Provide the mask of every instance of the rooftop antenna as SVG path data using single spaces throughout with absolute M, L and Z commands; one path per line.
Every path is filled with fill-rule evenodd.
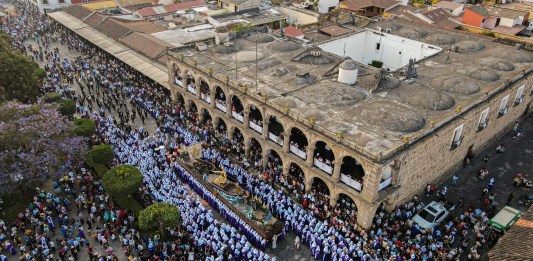
M 417 77 L 417 74 L 415 65 L 416 59 L 411 59 L 410 57 L 406 73 L 406 79 L 409 79 Z
M 280 28 L 281 38 L 284 38 L 285 37 L 284 32 L 283 24 L 283 20 L 280 20 Z

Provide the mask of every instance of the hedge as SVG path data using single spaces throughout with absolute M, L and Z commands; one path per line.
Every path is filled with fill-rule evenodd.
M 93 121 L 89 119 L 81 118 L 83 119 L 75 119 L 73 122 L 75 126 L 74 131 L 74 135 L 79 136 L 90 137 L 95 133 L 96 127 Z
M 143 183 L 143 175 L 139 169 L 131 165 L 121 165 L 111 169 L 105 173 L 102 180 L 102 184 L 107 193 L 114 196 L 131 195 L 139 190 Z
M 113 162 L 114 157 L 114 153 L 113 148 L 109 145 L 101 144 L 103 145 L 97 145 L 92 148 L 90 152 L 91 157 L 94 163 L 98 164 L 109 165 Z
M 43 98 L 45 102 L 49 103 L 58 102 L 61 100 L 61 94 L 56 92 L 52 92 L 50 93 L 46 93 Z
M 59 104 L 59 112 L 64 116 L 70 117 L 70 116 L 74 115 L 75 112 L 76 114 L 76 103 L 72 100 L 62 100 L 58 102 Z

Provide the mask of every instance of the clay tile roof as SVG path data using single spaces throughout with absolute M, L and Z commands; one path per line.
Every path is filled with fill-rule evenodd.
M 456 9 L 464 6 L 464 4 L 459 3 L 455 2 L 445 1 L 441 1 L 436 4 L 433 6 L 449 10 L 454 10 Z
M 119 6 L 126 7 L 137 5 L 150 4 L 152 4 L 153 0 L 115 0 Z
M 369 7 L 373 6 L 378 7 L 385 9 L 392 7 L 398 4 L 398 2 L 394 0 L 346 0 L 340 4 L 341 8 L 350 10 L 355 11 L 357 11 Z
M 319 31 L 329 36 L 334 37 L 335 37 L 347 34 L 352 32 L 352 30 L 336 25 L 332 25 L 330 26 L 324 27 L 319 29 Z
M 124 24 L 131 29 L 135 31 L 150 34 L 165 31 L 165 29 L 161 27 L 158 26 L 152 22 L 146 21 L 133 21 L 131 22 L 125 22 Z
M 117 41 L 118 41 L 123 37 L 127 35 L 132 30 L 129 28 L 124 24 L 120 22 L 108 17 L 107 19 L 102 22 L 97 26 L 94 28 L 96 29 L 104 34 L 109 37 Z
M 511 27 L 499 25 L 498 26 L 492 29 L 491 31 L 503 34 L 510 35 L 515 35 L 519 33 L 525 29 L 526 27 L 527 26 L 519 25 L 515 25 L 512 27 Z
M 460 25 L 459 24 L 451 20 L 452 16 L 449 12 L 441 8 L 436 9 L 424 12 L 422 14 L 434 22 L 434 26 L 441 28 L 450 29 L 455 28 Z
M 486 17 L 490 16 L 497 17 L 502 17 L 511 18 L 513 19 L 519 16 L 524 16 L 528 14 L 528 12 L 524 11 L 510 9 L 497 7 L 493 6 L 469 6 L 468 9 L 474 12 Z
M 305 33 L 304 34 L 304 38 L 308 40 L 312 40 L 314 39 L 317 43 L 329 40 L 330 39 L 332 39 L 329 36 L 322 34 L 318 32 L 307 32 Z
M 191 1 L 186 1 L 174 4 L 153 6 L 142 8 L 137 11 L 138 15 L 145 17 L 168 14 L 170 13 L 174 13 L 180 10 L 186 10 L 191 8 L 193 7 L 202 6 L 206 5 L 204 0 L 193 0 Z
M 121 39 L 121 43 L 122 43 L 142 54 L 151 59 L 156 59 L 164 52 L 165 52 L 167 47 L 172 48 L 173 46 L 153 36 L 144 33 L 134 32 Z
M 295 37 L 300 37 L 304 35 L 304 33 L 300 30 L 295 27 L 291 26 L 286 26 L 288 27 L 284 27 L 284 33 L 286 36 Z M 278 29 L 275 31 L 280 32 L 280 30 Z
M 105 20 L 107 16 L 99 14 L 100 13 L 94 13 L 84 20 L 84 22 L 92 27 L 94 27 L 96 26 L 104 20 Z
M 81 5 L 71 5 L 63 9 L 63 13 L 64 12 L 80 20 L 82 20 L 84 19 L 93 13 L 92 11 L 86 8 Z
M 501 237 L 496 245 L 488 254 L 490 260 L 503 260 L 510 261 L 533 260 L 533 236 L 533 207 L 530 206 L 529 208 L 515 224 Z

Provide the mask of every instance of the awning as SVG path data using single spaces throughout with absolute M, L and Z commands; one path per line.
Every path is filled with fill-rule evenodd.
M 51 18 L 68 28 L 81 37 L 92 43 L 116 58 L 127 64 L 147 77 L 153 80 L 168 89 L 170 89 L 168 82 L 168 73 L 166 67 L 157 63 L 157 61 L 153 61 L 132 49 L 106 36 L 95 29 L 61 11 L 48 13 Z

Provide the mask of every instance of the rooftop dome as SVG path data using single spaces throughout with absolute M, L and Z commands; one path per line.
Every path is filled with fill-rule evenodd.
M 355 70 L 357 69 L 357 65 L 354 61 L 350 59 L 347 59 L 341 63 L 339 67 L 342 69 L 347 70 Z
M 452 44 L 456 42 L 456 39 L 449 35 L 445 34 L 433 34 L 423 39 L 427 42 L 431 44 L 444 45 Z
M 237 60 L 238 62 L 242 62 L 246 63 L 251 62 L 255 62 L 257 56 L 257 60 L 261 60 L 265 57 L 264 56 L 262 53 L 251 51 L 241 51 L 232 56 L 233 61 L 234 60 Z
M 360 115 L 360 120 L 367 122 L 367 124 L 378 126 L 390 131 L 405 133 L 415 132 L 423 128 L 427 121 L 415 110 L 401 104 L 382 101 L 377 102 L 368 103 L 361 106 Z
M 488 64 L 488 67 L 495 70 L 499 71 L 503 71 L 506 72 L 511 71 L 515 69 L 515 67 L 512 63 L 505 61 L 501 59 L 495 58 L 486 58 L 480 60 L 480 64 L 484 64 L 482 65 Z
M 446 77 L 444 78 L 437 79 L 433 82 L 435 86 L 442 86 L 443 90 L 448 92 L 453 93 L 464 95 L 470 95 L 479 92 L 481 86 L 476 82 L 466 77 Z
M 288 69 L 284 67 L 279 67 L 281 68 L 276 68 L 274 72 L 271 75 L 275 77 L 279 77 L 283 76 L 287 74 L 289 70 Z
M 245 38 L 247 40 L 251 42 L 266 43 L 274 41 L 275 39 L 271 36 L 267 34 L 261 33 L 257 34 L 251 35 Z
M 465 68 L 465 73 L 471 78 L 487 82 L 492 82 L 496 81 L 500 79 L 500 75 L 494 70 L 489 68 L 467 68 L 466 70 Z
M 422 31 L 410 29 L 402 29 L 397 32 L 398 36 L 399 35 L 406 38 L 413 39 L 417 40 L 425 36 L 427 33 L 426 31 Z
M 400 93 L 400 98 L 408 103 L 408 104 L 419 107 L 436 111 L 446 110 L 450 108 L 455 104 L 455 100 L 449 95 L 443 92 L 430 89 L 418 87 L 409 87 L 408 91 L 404 91 Z
M 475 52 L 479 51 L 485 48 L 485 45 L 479 42 L 475 41 L 471 41 L 467 40 L 469 41 L 463 41 L 458 43 L 457 46 L 459 46 L 459 51 L 460 53 Z
M 299 45 L 293 42 L 289 41 L 277 41 L 279 42 L 275 42 L 268 45 L 269 49 L 279 52 L 289 52 L 294 51 L 299 49 L 300 47 Z
M 213 48 L 213 52 L 220 54 L 229 54 L 234 52 L 237 51 L 237 48 L 233 46 L 228 46 L 220 45 Z
M 278 98 L 274 100 L 273 101 L 273 102 L 283 107 L 287 106 L 291 108 L 293 108 L 297 107 L 297 105 L 296 101 L 292 100 L 294 99 L 290 97 L 280 97 L 282 98 Z
M 310 64 L 316 65 L 321 64 L 327 64 L 333 62 L 333 60 L 323 55 L 318 56 L 308 55 L 299 60 L 300 62 Z
M 509 61 L 522 63 L 526 63 L 533 62 L 533 55 L 529 52 L 511 49 L 509 48 L 496 48 L 498 49 L 494 49 L 492 53 L 496 57 L 504 59 Z
M 293 83 L 299 85 L 304 85 L 309 84 L 315 82 L 315 81 L 317 77 L 316 75 L 312 75 L 306 72 L 307 73 L 297 73 L 295 79 L 294 77 Z

